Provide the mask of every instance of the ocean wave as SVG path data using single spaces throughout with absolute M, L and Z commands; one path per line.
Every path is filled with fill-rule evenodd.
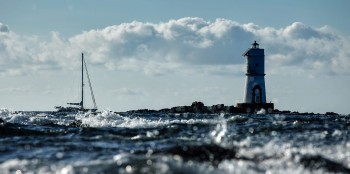
M 107 110 L 96 114 L 90 113 L 79 113 L 29 112 L 13 112 L 6 109 L 0 109 L 0 143 L 5 146 L 0 146 L 0 171 L 4 173 L 14 173 L 18 172 L 27 173 L 348 173 L 350 168 L 350 131 L 350 116 L 304 115 L 267 115 L 263 114 L 251 115 L 242 114 L 238 115 L 224 114 L 171 114 L 159 113 L 137 114 L 115 113 Z

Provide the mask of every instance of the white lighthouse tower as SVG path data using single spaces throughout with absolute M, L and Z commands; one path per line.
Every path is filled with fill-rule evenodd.
M 246 83 L 244 95 L 244 103 L 238 103 L 237 106 L 239 108 L 244 112 L 253 112 L 259 110 L 263 108 L 269 113 L 273 112 L 274 107 L 273 103 L 266 103 L 266 97 L 265 82 L 264 75 L 265 77 L 264 66 L 264 60 L 265 56 L 264 53 L 264 49 L 259 49 L 259 44 L 255 41 L 252 45 L 252 47 L 247 50 L 243 55 L 246 59 L 247 64 L 246 77 Z

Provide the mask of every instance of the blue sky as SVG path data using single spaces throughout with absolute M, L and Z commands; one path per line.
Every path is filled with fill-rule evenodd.
M 345 22 L 350 16 L 346 8 L 350 6 L 350 1 L 329 1 L 324 0 L 296 1 L 230 1 L 226 0 L 218 1 L 202 0 L 191 1 L 179 0 L 175 1 L 153 0 L 142 1 L 130 0 L 110 0 L 100 1 L 74 0 L 50 1 L 0 0 L 0 7 L 0 90 L 0 107 L 8 108 L 12 110 L 52 110 L 54 105 L 60 105 L 69 100 L 75 100 L 73 96 L 77 93 L 73 89 L 79 78 L 78 72 L 80 52 L 85 52 L 99 108 L 120 111 L 143 108 L 157 109 L 179 105 L 189 105 L 193 101 L 199 100 L 208 105 L 222 103 L 230 105 L 243 101 L 245 60 L 241 55 L 256 39 L 265 50 L 266 66 L 267 100 L 275 101 L 277 109 L 286 110 L 297 110 L 303 112 L 321 112 L 332 111 L 342 113 L 350 113 L 350 107 L 346 104 L 350 95 L 350 52 L 348 51 L 350 38 L 350 22 Z
M 179 0 L 175 1 L 163 0 L 149 0 L 145 1 L 137 0 L 106 0 L 102 1 L 88 0 L 83 1 L 79 0 L 46 1 L 36 0 L 27 1 L 25 0 L 2 0 L 0 10 L 0 18 L 2 22 L 10 26 L 14 31 L 25 34 L 45 35 L 52 31 L 57 31 L 66 36 L 71 36 L 85 30 L 95 29 L 130 21 L 153 22 L 167 21 L 170 19 L 177 19 L 185 17 L 199 17 L 211 21 L 217 18 L 223 18 L 230 19 L 242 23 L 247 23 L 252 22 L 262 26 L 283 27 L 297 21 L 305 23 L 310 26 L 317 27 L 329 25 L 342 32 L 348 34 L 349 23 L 344 21 L 348 15 L 348 9 L 350 2 L 345 0 L 338 0 L 334 2 L 326 0 L 292 1 L 278 1 L 270 0 L 262 1 L 254 0 L 250 1 L 240 0 L 238 1 L 226 0 L 215 1 L 211 0 Z

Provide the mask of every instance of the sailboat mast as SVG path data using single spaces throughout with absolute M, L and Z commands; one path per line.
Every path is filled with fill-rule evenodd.
M 84 74 L 83 76 L 84 72 L 84 55 L 82 52 L 82 57 L 81 61 L 82 59 L 81 71 L 82 69 L 81 74 L 81 78 L 82 76 L 81 83 L 81 89 L 82 87 L 81 92 L 82 92 L 81 95 L 81 109 L 84 109 Z

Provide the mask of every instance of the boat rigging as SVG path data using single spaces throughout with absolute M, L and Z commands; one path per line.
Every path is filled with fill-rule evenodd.
M 82 52 L 81 63 L 81 101 L 78 103 L 67 103 L 68 105 L 72 105 L 70 106 L 65 107 L 63 106 L 58 106 L 54 107 L 56 108 L 58 112 L 77 112 L 81 111 L 82 112 L 86 112 L 90 111 L 93 112 L 97 111 L 97 107 L 93 91 L 86 63 L 84 59 L 84 55 Z M 84 107 L 84 68 L 85 66 L 85 71 L 87 78 L 89 86 L 90 92 L 94 106 L 93 108 L 89 109 Z

